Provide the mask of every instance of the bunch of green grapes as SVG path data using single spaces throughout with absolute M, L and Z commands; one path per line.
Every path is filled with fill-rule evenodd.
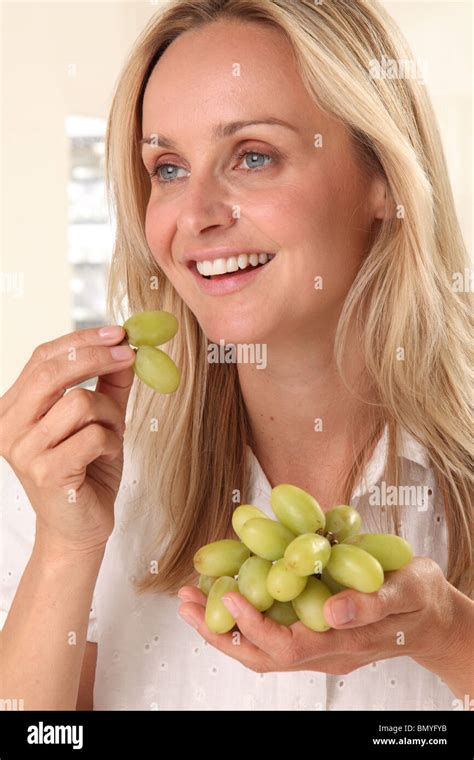
M 409 563 L 413 555 L 409 543 L 396 535 L 359 533 L 362 521 L 358 512 L 350 506 L 340 505 L 324 513 L 317 501 L 308 493 L 295 485 L 281 484 L 272 489 L 270 503 L 278 520 L 272 520 L 254 505 L 241 505 L 235 509 L 232 519 L 233 529 L 240 540 L 224 539 L 203 546 L 193 555 L 194 569 L 200 574 L 199 587 L 207 596 L 205 620 L 210 631 L 224 633 L 234 628 L 235 620 L 222 602 L 222 596 L 228 592 L 238 591 L 258 610 L 279 623 L 289 626 L 300 619 L 310 630 L 322 632 L 330 628 L 323 614 L 323 607 L 329 597 L 346 588 L 368 593 L 377 591 L 384 583 L 384 571 L 397 570 Z
M 143 382 L 158 392 L 165 394 L 174 392 L 178 388 L 180 380 L 180 373 L 172 359 L 163 351 L 155 346 L 168 342 L 176 333 L 178 329 L 178 321 L 174 315 L 166 311 L 151 310 L 139 312 L 127 319 L 123 326 L 126 332 L 128 343 L 137 348 L 135 361 L 133 365 L 134 372 Z

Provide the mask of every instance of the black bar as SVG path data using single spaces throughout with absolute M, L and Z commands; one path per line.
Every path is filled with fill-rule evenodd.
M 76 757 L 96 757 L 99 750 L 122 755 L 129 746 L 133 757 L 149 756 L 157 759 L 175 746 L 177 757 L 188 748 L 195 753 L 202 752 L 232 757 L 263 752 L 262 760 L 271 756 L 273 745 L 280 756 L 282 751 L 298 757 L 318 758 L 323 756 L 339 757 L 341 752 L 348 752 L 351 759 L 359 752 L 375 757 L 397 757 L 404 753 L 405 757 L 434 758 L 447 757 L 459 760 L 473 760 L 473 713 L 466 711 L 399 711 L 395 712 L 245 711 L 140 711 L 54 712 L 17 710 L 0 712 L 0 760 L 15 760 L 28 756 L 59 758 Z M 48 743 L 53 739 L 59 743 Z

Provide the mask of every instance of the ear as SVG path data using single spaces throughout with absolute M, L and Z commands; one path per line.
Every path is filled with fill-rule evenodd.
M 387 198 L 387 193 L 386 180 L 379 176 L 375 176 L 372 180 L 369 195 L 369 206 L 374 219 L 386 219 L 388 209 Z

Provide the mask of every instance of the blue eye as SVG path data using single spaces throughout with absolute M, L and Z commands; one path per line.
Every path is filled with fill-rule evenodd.
M 254 151 L 244 151 L 239 154 L 236 158 L 245 158 L 249 155 L 253 160 L 258 157 L 260 158 L 273 160 L 272 156 Z M 248 168 L 262 168 L 266 164 L 261 165 L 257 165 L 255 162 Z
M 156 179 L 161 184 L 169 184 L 179 178 L 172 174 L 174 171 L 182 169 L 184 171 L 188 171 L 171 163 L 162 162 L 164 163 L 158 163 L 149 174 L 151 180 Z M 237 154 L 236 159 L 242 159 L 250 156 L 253 162 L 247 168 L 261 169 L 265 168 L 265 160 L 272 162 L 276 160 L 274 156 L 268 154 L 260 153 L 256 151 L 242 150 Z M 261 158 L 265 159 L 263 163 L 255 163 Z M 166 170 L 164 174 L 161 173 L 161 169 L 165 168 Z
M 150 175 L 152 177 L 156 176 L 159 182 L 167 183 L 177 178 L 171 175 L 172 171 L 182 168 L 168 163 L 163 163 L 156 166 Z M 167 171 L 164 175 L 160 173 L 160 170 L 166 166 Z M 167 177 L 167 179 L 164 178 Z

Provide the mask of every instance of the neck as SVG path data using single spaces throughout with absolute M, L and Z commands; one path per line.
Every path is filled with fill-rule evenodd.
M 309 341 L 267 344 L 267 368 L 260 369 L 250 364 L 238 364 L 240 385 L 250 422 L 252 438 L 252 448 L 272 487 L 285 482 L 297 485 L 313 494 L 325 509 L 343 501 L 345 479 L 354 461 L 354 457 L 371 436 L 374 423 L 373 416 L 368 414 L 369 407 L 356 396 L 367 398 L 367 389 L 361 362 L 362 352 L 353 347 L 346 365 L 351 368 L 346 380 L 349 388 L 358 391 L 357 395 L 349 391 L 340 378 L 333 356 L 333 341 L 327 336 L 316 342 L 313 334 Z

